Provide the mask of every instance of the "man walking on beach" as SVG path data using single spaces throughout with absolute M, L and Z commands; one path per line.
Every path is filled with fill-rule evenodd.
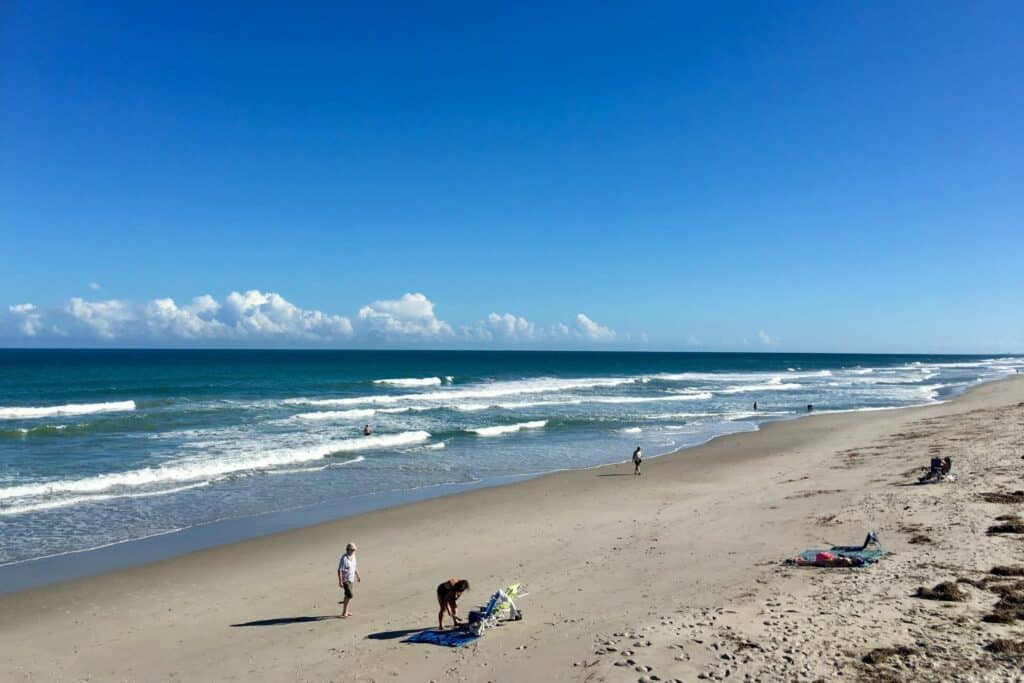
M 635 467 L 634 474 L 636 475 L 640 475 L 640 465 L 642 461 L 642 452 L 640 446 L 638 445 L 633 453 L 632 458 Z
M 346 618 L 350 616 L 349 609 L 350 602 L 353 597 L 353 592 L 352 587 L 353 581 L 361 581 L 361 577 L 357 568 L 357 562 L 355 554 L 358 547 L 353 543 L 348 543 L 346 547 L 346 551 L 341 557 L 338 567 L 338 575 L 339 587 L 343 589 L 344 593 L 343 609 L 342 618 Z

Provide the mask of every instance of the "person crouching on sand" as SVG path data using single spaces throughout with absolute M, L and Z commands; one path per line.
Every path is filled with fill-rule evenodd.
M 354 543 L 348 543 L 346 547 L 346 551 L 342 556 L 339 562 L 338 569 L 338 576 L 339 586 L 344 592 L 343 609 L 342 618 L 346 618 L 350 616 L 349 605 L 354 595 L 352 588 L 353 581 L 361 582 L 361 577 L 357 568 L 356 552 L 357 548 Z
M 640 465 L 642 461 L 642 454 L 641 447 L 637 446 L 632 456 L 632 460 L 635 467 L 634 474 L 636 475 L 640 475 Z
M 444 629 L 443 622 L 445 613 L 450 614 L 453 622 L 453 629 L 459 625 L 460 620 L 457 616 L 457 601 L 461 597 L 462 593 L 468 590 L 470 586 L 468 581 L 463 579 L 452 578 L 440 584 L 437 588 L 437 597 L 439 605 L 439 611 L 438 615 L 439 623 L 439 631 Z

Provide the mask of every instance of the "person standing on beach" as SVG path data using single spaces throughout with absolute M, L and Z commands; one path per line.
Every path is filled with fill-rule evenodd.
M 634 472 L 635 475 L 640 475 L 640 465 L 642 461 L 642 454 L 641 447 L 638 445 L 633 453 L 632 458 L 633 463 L 635 467 Z
M 338 576 L 339 586 L 344 592 L 343 609 L 342 618 L 346 618 L 350 616 L 349 607 L 350 602 L 354 595 L 352 588 L 353 581 L 361 582 L 361 577 L 357 568 L 356 552 L 357 548 L 355 544 L 350 542 L 346 547 L 346 551 L 341 557 L 338 567 Z

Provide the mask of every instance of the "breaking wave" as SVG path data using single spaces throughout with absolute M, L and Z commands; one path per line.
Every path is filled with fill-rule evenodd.
M 36 419 L 54 416 L 69 416 L 108 412 L 132 411 L 136 409 L 136 404 L 134 400 L 80 404 L 70 404 L 42 407 L 0 407 L 0 419 L 16 420 L 25 419 Z

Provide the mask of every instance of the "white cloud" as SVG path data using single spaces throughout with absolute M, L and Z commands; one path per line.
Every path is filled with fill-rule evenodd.
M 614 340 L 616 336 L 615 331 L 592 320 L 583 313 L 579 313 L 576 317 L 575 324 L 573 331 L 574 335 L 583 339 L 596 342 L 609 342 Z
M 759 330 L 757 335 L 762 344 L 767 345 L 771 345 L 778 341 L 763 330 Z
M 359 309 L 354 321 L 347 317 L 299 307 L 277 293 L 258 290 L 232 291 L 220 301 L 207 293 L 181 304 L 169 296 L 140 303 L 115 299 L 91 301 L 75 296 L 56 309 L 43 310 L 30 303 L 10 305 L 6 313 L 0 312 L 0 335 L 30 337 L 41 340 L 56 336 L 81 343 L 96 341 L 127 344 L 205 342 L 241 345 L 271 343 L 337 344 L 355 341 L 360 343 L 429 344 L 451 343 L 523 345 L 527 344 L 582 345 L 610 343 L 618 338 L 615 331 L 580 313 L 570 322 L 543 326 L 517 314 L 492 312 L 482 321 L 456 329 L 436 315 L 434 303 L 422 293 L 407 293 L 397 299 L 377 300 Z M 646 341 L 646 334 L 640 332 L 640 339 Z
M 275 293 L 264 293 L 257 290 L 250 290 L 244 293 L 232 292 L 228 296 L 219 317 L 240 337 L 267 337 L 290 338 L 317 341 L 349 337 L 352 333 L 352 323 L 344 316 L 326 314 L 320 311 L 301 309 Z M 203 315 L 211 316 L 218 311 L 213 309 L 216 304 L 212 297 L 200 297 L 193 302 L 196 317 Z
M 438 340 L 452 337 L 454 332 L 450 324 L 437 318 L 434 312 L 434 304 L 422 293 L 407 293 L 397 300 L 378 300 L 360 309 L 358 315 L 361 328 L 368 336 L 382 338 L 389 341 L 414 340 Z
M 540 335 L 536 325 L 527 319 L 510 313 L 500 314 L 492 312 L 485 321 L 478 324 L 477 329 L 482 332 L 481 336 L 485 339 L 494 339 L 507 342 L 522 342 L 534 340 Z
M 117 300 L 90 302 L 74 296 L 64 307 L 64 311 L 73 321 L 86 328 L 102 339 L 113 340 L 129 329 L 132 324 L 137 321 L 137 316 L 130 306 L 124 302 Z
M 209 294 L 194 298 L 191 305 L 179 308 L 173 299 L 169 298 L 153 300 L 146 305 L 144 319 L 148 332 L 156 337 L 167 335 L 184 339 L 213 338 L 229 336 L 231 331 L 225 324 L 213 317 L 221 307 Z
M 43 328 L 42 317 L 41 313 L 36 306 L 30 303 L 26 303 L 9 306 L 9 312 L 14 319 L 16 327 L 20 333 L 26 336 L 36 336 Z
M 102 286 L 98 283 L 94 281 L 88 284 L 89 289 L 96 291 L 102 289 Z

